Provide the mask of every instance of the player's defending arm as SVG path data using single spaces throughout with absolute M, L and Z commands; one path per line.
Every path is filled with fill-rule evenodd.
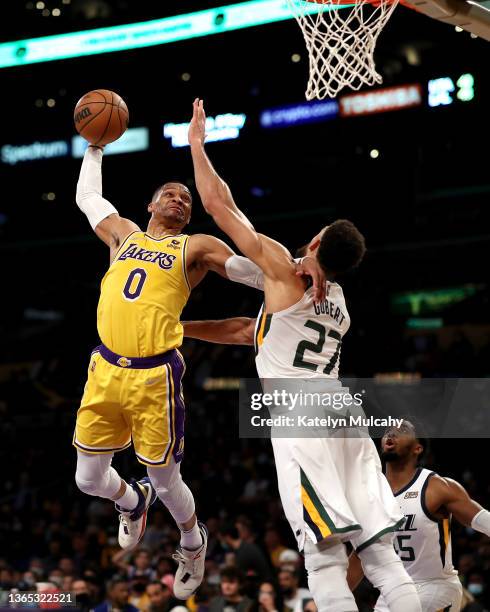
M 182 322 L 184 329 L 184 336 L 218 344 L 253 345 L 254 339 L 254 335 L 255 319 L 246 317 L 237 317 L 223 320 L 196 321 Z
M 84 156 L 76 191 L 76 201 L 78 206 L 87 217 L 92 228 L 100 239 L 113 250 L 118 248 L 120 244 L 129 233 L 139 230 L 138 226 L 130 220 L 120 217 L 115 207 L 102 196 L 102 165 L 103 149 L 89 144 Z
M 234 201 L 228 186 L 216 172 L 204 150 L 205 130 L 205 115 L 202 101 L 195 99 L 193 107 L 193 115 L 189 130 L 189 140 L 195 172 L 196 186 L 205 209 L 213 218 L 217 224 L 233 241 L 240 251 L 260 267 L 266 276 L 273 276 L 281 266 L 291 273 L 292 269 L 292 260 L 286 249 L 277 243 L 257 233 L 247 217 L 239 210 Z M 272 271 L 271 260 L 264 255 L 264 250 L 274 250 L 275 265 Z
M 490 512 L 485 509 L 471 498 L 463 486 L 450 478 L 434 477 L 431 480 L 427 493 L 428 496 L 434 496 L 437 505 L 446 509 L 459 522 L 465 526 L 469 527 L 490 537 Z

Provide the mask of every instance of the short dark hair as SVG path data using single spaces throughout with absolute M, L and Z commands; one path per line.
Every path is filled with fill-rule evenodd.
M 167 182 L 159 186 L 154 192 L 152 197 L 152 201 L 155 201 L 155 198 L 159 195 L 160 191 L 170 184 L 174 184 L 181 185 L 188 191 L 191 196 L 191 203 L 192 201 L 192 195 L 189 189 L 185 184 L 180 182 L 181 181 L 167 181 Z
M 237 582 L 242 586 L 244 579 L 244 575 L 242 571 L 238 568 L 233 566 L 226 566 L 221 570 L 220 575 L 221 580 L 233 582 Z
M 344 219 L 340 219 L 328 226 L 322 236 L 318 250 L 317 259 L 324 272 L 336 275 L 346 272 L 358 266 L 364 256 L 366 250 L 364 237 L 352 222 Z
M 421 437 L 417 436 L 416 439 L 418 442 L 423 448 L 422 452 L 419 454 L 418 459 L 418 463 L 420 464 L 424 462 L 427 457 L 427 456 L 430 451 L 430 440 L 429 438 Z
M 121 576 L 116 575 L 107 584 L 107 592 L 111 592 L 116 586 L 120 584 L 124 584 L 128 586 L 129 588 L 129 581 L 125 578 Z

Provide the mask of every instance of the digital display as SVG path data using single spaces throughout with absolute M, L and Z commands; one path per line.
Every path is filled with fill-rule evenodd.
M 212 142 L 229 140 L 238 138 L 243 127 L 246 121 L 246 114 L 237 114 L 227 113 L 211 117 L 206 117 L 206 142 Z M 176 148 L 188 146 L 188 136 L 189 122 L 184 123 L 168 123 L 164 125 L 163 132 L 164 137 L 170 139 L 172 147 Z
M 302 124 L 320 122 L 337 117 L 339 112 L 339 106 L 337 100 L 328 100 L 326 101 L 315 101 L 276 107 L 271 109 L 267 109 L 262 112 L 260 116 L 260 123 L 263 128 L 274 128 L 287 127 Z
M 469 102 L 475 98 L 475 79 L 473 75 L 468 72 L 455 79 L 448 76 L 430 80 L 428 84 L 428 103 L 429 107 L 448 106 L 458 101 L 465 102 Z
M 117 26 L 16 41 L 0 44 L 0 68 L 106 53 L 163 44 L 291 19 L 293 15 L 285 0 L 252 0 L 250 1 L 149 21 Z M 308 13 L 318 12 L 321 8 L 315 3 L 309 3 L 303 10 Z M 322 10 L 337 10 L 337 5 L 322 7 Z
M 141 127 L 143 128 L 130 128 L 116 141 L 105 146 L 104 149 L 104 155 L 127 153 L 142 151 L 149 149 L 149 128 Z M 88 145 L 87 141 L 80 136 L 74 136 L 72 139 L 72 157 L 77 158 L 82 158 Z
M 467 284 L 469 285 L 431 290 L 418 291 L 395 294 L 391 299 L 391 303 L 393 311 L 399 314 L 406 314 L 410 316 L 417 316 L 440 311 L 454 304 L 461 302 L 474 295 L 484 286 L 482 285 Z

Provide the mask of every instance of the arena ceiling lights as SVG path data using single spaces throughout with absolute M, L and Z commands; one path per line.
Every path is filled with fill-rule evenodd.
M 250 1 L 149 21 L 138 23 L 16 41 L 0 44 L 0 68 L 19 66 L 43 62 L 146 47 L 158 45 L 286 20 L 294 18 L 285 0 L 252 0 Z M 312 2 L 307 11 L 313 13 L 319 11 L 319 6 Z

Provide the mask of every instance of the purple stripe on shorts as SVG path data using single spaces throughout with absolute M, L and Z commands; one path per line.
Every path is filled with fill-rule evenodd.
M 115 366 L 123 368 L 138 369 L 148 369 L 167 364 L 179 359 L 176 350 L 174 349 L 162 354 L 148 357 L 126 357 L 113 352 L 103 344 L 102 344 L 92 352 L 98 351 L 106 361 Z
M 176 463 L 180 462 L 183 458 L 184 454 L 184 436 L 185 414 L 185 407 L 184 402 L 181 396 L 182 392 L 182 387 L 181 383 L 184 372 L 184 365 L 182 360 L 179 356 L 177 351 L 175 351 L 175 356 L 172 360 L 171 364 L 174 389 L 174 399 L 175 409 L 174 420 L 175 442 L 173 450 L 173 456 Z

